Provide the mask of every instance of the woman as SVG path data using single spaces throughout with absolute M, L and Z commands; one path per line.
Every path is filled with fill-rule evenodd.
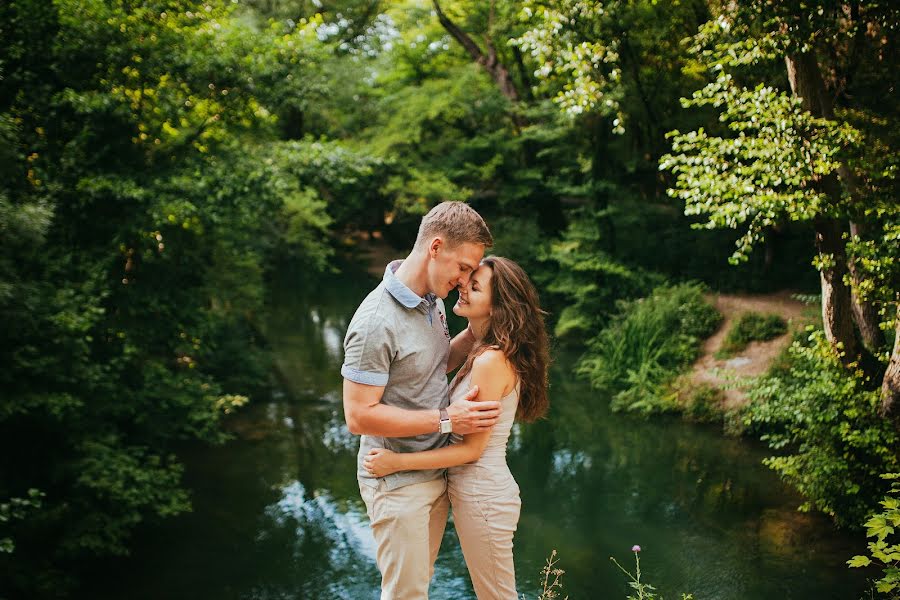
M 478 400 L 501 400 L 502 415 L 492 431 L 462 436 L 453 433 L 450 445 L 439 449 L 413 453 L 397 453 L 384 449 L 373 449 L 364 461 L 364 466 L 378 478 L 397 471 L 448 468 L 448 489 L 456 528 L 478 600 L 513 600 L 517 598 L 512 548 L 521 505 L 518 487 L 506 463 L 506 446 L 514 418 L 529 422 L 543 416 L 547 409 L 548 340 L 536 290 L 524 272 L 516 263 L 502 257 L 487 257 L 473 274 L 452 311 L 467 319 L 477 342 L 450 386 L 450 401 L 457 401 L 476 384 L 480 389 Z

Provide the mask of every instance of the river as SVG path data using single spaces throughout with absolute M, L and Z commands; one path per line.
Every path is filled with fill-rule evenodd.
M 633 571 L 632 545 L 640 544 L 642 576 L 670 600 L 690 591 L 698 599 L 852 599 L 861 597 L 866 581 L 844 566 L 847 559 L 864 548 L 863 535 L 836 533 L 824 517 L 795 512 L 801 500 L 760 463 L 767 451 L 755 443 L 724 437 L 718 427 L 695 425 L 668 418 L 646 421 L 609 412 L 606 399 L 572 376 L 570 357 L 556 356 L 551 388 L 552 409 L 548 421 L 513 428 L 508 461 L 521 489 L 523 508 L 515 545 L 519 593 L 537 599 L 541 568 L 552 550 L 557 550 L 565 592 L 571 600 L 624 599 L 628 593 L 625 577 L 608 559 L 611 555 Z M 259 398 L 228 422 L 235 439 L 220 447 L 192 449 L 186 456 L 186 484 L 192 492 L 194 511 L 138 532 L 131 557 L 113 562 L 92 598 L 225 600 L 276 599 L 377 599 L 379 575 L 374 563 L 374 545 L 355 481 L 355 453 L 359 441 L 344 428 L 340 396 L 343 335 L 355 308 L 376 280 L 362 274 L 336 275 L 310 285 L 299 273 L 287 273 L 272 294 L 272 305 L 264 326 L 280 374 L 268 397 Z M 431 590 L 433 599 L 474 599 L 454 530 L 448 525 Z

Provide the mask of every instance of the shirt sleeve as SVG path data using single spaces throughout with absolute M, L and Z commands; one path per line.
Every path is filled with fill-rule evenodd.
M 360 384 L 383 387 L 388 381 L 391 362 L 394 356 L 393 339 L 390 329 L 384 320 L 372 315 L 351 321 L 344 343 L 344 362 L 341 368 L 341 375 L 346 379 Z

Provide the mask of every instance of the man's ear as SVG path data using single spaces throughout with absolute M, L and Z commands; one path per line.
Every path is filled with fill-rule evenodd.
M 438 251 L 443 247 L 443 241 L 441 237 L 437 237 L 432 240 L 429 249 L 429 253 L 432 258 L 436 258 Z

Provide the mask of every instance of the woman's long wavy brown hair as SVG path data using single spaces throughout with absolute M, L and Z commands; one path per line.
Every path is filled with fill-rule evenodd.
M 517 416 L 520 420 L 531 422 L 546 415 L 549 404 L 548 393 L 549 341 L 544 322 L 545 311 L 540 308 L 538 293 L 531 281 L 519 265 L 507 258 L 491 256 L 483 259 L 482 264 L 491 269 L 491 314 L 484 337 L 475 346 L 469 354 L 456 379 L 456 383 L 460 382 L 471 370 L 475 358 L 489 347 L 499 348 L 513 366 L 520 383 L 520 389 Z

